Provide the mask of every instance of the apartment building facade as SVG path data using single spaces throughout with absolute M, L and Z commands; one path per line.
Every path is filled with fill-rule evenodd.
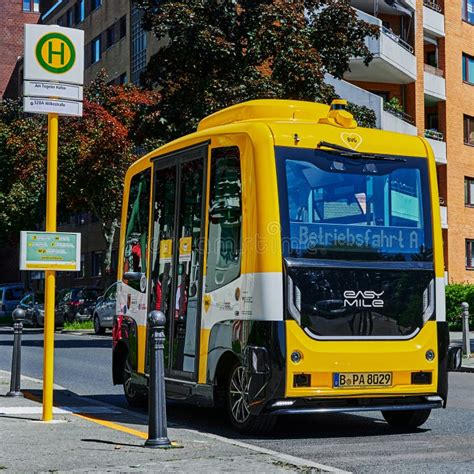
M 145 68 L 150 58 L 158 50 L 158 43 L 151 33 L 144 31 L 142 24 L 142 12 L 133 0 L 41 0 L 41 24 L 56 24 L 60 26 L 82 29 L 85 33 L 85 84 L 90 83 L 101 69 L 105 69 L 109 77 L 109 81 L 114 84 L 134 83 L 139 84 L 141 74 Z
M 16 97 L 21 77 L 19 70 L 23 53 L 24 24 L 35 24 L 39 21 L 40 13 L 40 0 L 2 0 L 1 4 L 2 8 L 2 14 L 0 17 L 0 43 L 1 47 L 0 62 L 0 98 Z
M 351 3 L 360 18 L 380 27 L 379 39 L 369 39 L 365 42 L 375 57 L 367 68 L 359 58 L 351 59 L 351 67 L 341 82 L 327 75 L 326 80 L 333 84 L 338 94 L 356 103 L 370 107 L 376 111 L 378 128 L 426 137 L 434 150 L 437 166 L 445 256 L 446 282 L 474 282 L 474 0 L 352 0 Z

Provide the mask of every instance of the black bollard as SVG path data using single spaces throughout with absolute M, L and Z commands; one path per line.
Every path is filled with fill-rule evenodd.
M 25 319 L 25 312 L 22 308 L 17 308 L 13 311 L 12 315 L 14 323 L 14 338 L 12 364 L 10 390 L 6 395 L 8 397 L 24 397 L 20 390 L 21 372 L 21 338 L 23 326 L 23 322 Z
M 166 318 L 163 312 L 154 310 L 150 312 L 148 316 L 148 322 L 150 330 L 150 363 L 149 386 L 149 417 L 148 438 L 145 443 L 145 447 L 156 448 L 163 448 L 170 447 L 171 443 L 167 435 L 166 401 L 164 371 L 164 343 L 165 337 L 164 330 Z

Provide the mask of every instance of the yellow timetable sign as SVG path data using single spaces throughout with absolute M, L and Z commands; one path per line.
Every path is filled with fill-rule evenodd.
M 58 232 L 38 232 L 22 231 L 21 236 L 20 259 L 20 270 L 33 270 L 80 271 L 80 252 L 81 234 L 77 233 Z

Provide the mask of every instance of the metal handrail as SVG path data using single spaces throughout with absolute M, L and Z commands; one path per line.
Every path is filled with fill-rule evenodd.
M 415 123 L 413 118 L 408 114 L 402 111 L 397 111 L 387 107 L 384 104 L 384 110 L 389 113 L 412 125 L 416 124 Z
M 423 0 L 423 5 L 439 13 L 442 13 L 442 9 L 440 5 L 434 0 Z
M 436 130 L 430 129 L 425 129 L 424 134 L 425 137 L 428 138 L 440 141 L 444 141 L 444 137 L 443 133 Z
M 414 48 L 404 40 L 398 35 L 396 34 L 390 29 L 382 25 L 381 30 L 384 34 L 404 48 L 406 50 L 412 54 L 414 53 Z

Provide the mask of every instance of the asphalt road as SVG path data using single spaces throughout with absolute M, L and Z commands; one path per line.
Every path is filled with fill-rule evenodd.
M 415 433 L 396 432 L 389 428 L 377 412 L 361 415 L 345 414 L 281 417 L 272 435 L 265 437 L 247 437 L 238 435 L 224 424 L 222 414 L 212 409 L 204 409 L 175 404 L 168 405 L 169 422 L 229 437 L 242 439 L 249 443 L 358 473 L 372 472 L 435 473 L 455 472 L 464 473 L 474 472 L 474 373 L 451 373 L 450 378 L 450 392 L 447 410 L 435 410 L 426 424 Z M 127 407 L 121 387 L 113 387 L 111 380 L 111 335 L 100 336 L 56 334 L 55 365 L 55 382 L 80 395 L 84 395 L 122 407 Z M 40 330 L 26 330 L 23 340 L 22 363 L 22 374 L 42 379 L 42 334 Z M 0 369 L 9 370 L 11 365 L 12 330 L 0 328 Z

